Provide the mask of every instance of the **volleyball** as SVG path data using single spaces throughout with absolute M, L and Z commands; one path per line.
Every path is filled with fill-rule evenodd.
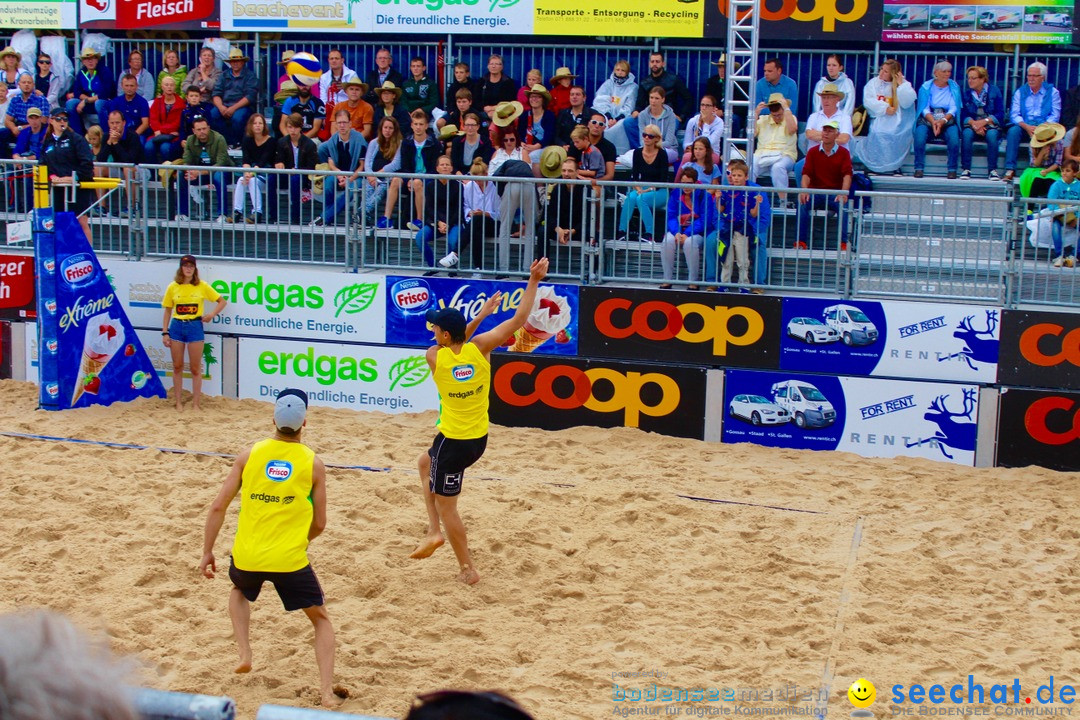
M 316 85 L 319 81 L 322 73 L 320 61 L 312 54 L 305 52 L 296 52 L 286 65 L 286 72 L 294 83 L 310 86 Z

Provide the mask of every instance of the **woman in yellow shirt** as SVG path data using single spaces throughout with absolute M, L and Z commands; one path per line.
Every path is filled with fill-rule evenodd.
M 200 409 L 202 376 L 201 365 L 204 342 L 204 323 L 208 323 L 225 308 L 227 301 L 206 282 L 200 281 L 195 256 L 185 255 L 180 258 L 180 266 L 165 293 L 162 303 L 164 308 L 163 327 L 163 345 L 170 349 L 173 363 L 173 381 L 175 405 L 178 411 L 183 411 L 182 387 L 183 381 L 184 349 L 188 348 L 189 366 L 192 377 L 193 408 Z M 204 300 L 215 302 L 216 306 L 209 313 L 204 315 Z

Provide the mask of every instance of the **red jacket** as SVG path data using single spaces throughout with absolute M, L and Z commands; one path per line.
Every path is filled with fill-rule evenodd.
M 556 84 L 550 91 L 552 98 L 552 102 L 548 108 L 552 112 L 557 115 L 560 110 L 571 107 L 569 96 L 570 92 L 570 87 L 563 87 L 562 85 Z
M 163 134 L 179 134 L 182 112 L 186 107 L 185 100 L 178 95 L 170 111 L 167 113 L 163 97 L 156 98 L 151 105 L 149 114 L 150 126 L 153 131 L 159 131 Z

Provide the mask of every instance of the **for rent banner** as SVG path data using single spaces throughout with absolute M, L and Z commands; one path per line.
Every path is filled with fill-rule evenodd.
M 998 382 L 1002 385 L 1080 390 L 1080 313 L 1019 311 L 1004 310 L 1001 337 L 1001 356 L 998 371 Z
M 1075 0 L 1048 0 L 1037 5 L 1028 5 L 1009 0 L 962 0 L 958 2 L 912 3 L 902 0 L 885 0 L 882 21 L 881 40 L 889 42 L 1048 44 L 1068 45 L 1073 42 Z
M 997 466 L 1017 467 L 1036 465 L 1063 471 L 1080 471 L 1080 393 L 1059 391 L 1040 391 L 1005 388 L 1001 390 L 997 443 Z

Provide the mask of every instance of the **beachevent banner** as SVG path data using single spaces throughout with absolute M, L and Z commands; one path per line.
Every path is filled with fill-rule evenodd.
M 428 309 L 452 307 L 461 311 L 469 322 L 474 319 L 489 298 L 497 292 L 503 292 L 499 308 L 479 326 L 476 333 L 482 333 L 511 318 L 519 306 L 526 283 L 449 278 L 388 276 L 386 280 L 386 344 L 426 347 L 433 345 L 433 336 L 424 316 Z M 537 299 L 524 327 L 515 334 L 502 349 L 511 352 L 570 355 L 578 355 L 579 286 L 575 285 L 542 283 L 538 289 Z
M 957 2 L 913 3 L 902 0 L 885 0 L 881 20 L 881 41 L 893 42 L 1028 44 L 1056 44 L 1067 45 L 1073 42 L 1075 17 L 1075 0 L 1047 0 L 1037 5 L 1028 5 L 1009 0 L 961 0 Z
M 1080 390 L 1080 313 L 1004 310 L 1001 334 L 1001 353 L 997 381 L 1003 385 Z
M 0 254 L 0 317 L 25 319 L 35 317 L 34 272 L 34 258 L 30 255 L 16 255 Z
M 220 13 L 219 0 L 79 0 L 79 27 L 85 29 L 112 29 L 197 30 L 216 29 L 220 27 Z
M 293 387 L 305 390 L 312 404 L 394 414 L 437 410 L 439 406 L 437 391 L 423 351 L 412 349 L 330 343 L 241 338 L 239 342 L 238 397 L 272 402 L 284 388 Z
M 69 212 L 54 213 L 50 210 L 35 210 L 33 214 L 39 332 L 40 405 L 45 409 L 56 410 L 126 401 L 141 397 L 166 397 L 163 386 L 74 214 Z
M 372 32 L 372 8 L 375 0 L 221 0 L 220 22 L 222 30 L 235 31 L 316 32 Z
M 28 2 L 17 2 L 13 0 L 0 0 L 0 27 L 12 29 L 55 30 L 77 28 L 78 0 L 44 0 Z
M 978 387 L 974 385 L 904 381 L 774 372 L 733 370 L 725 371 L 722 443 L 749 442 L 767 446 L 800 449 L 849 451 L 867 457 L 910 456 L 974 466 L 978 415 Z
M 762 38 L 774 40 L 827 40 L 838 43 L 853 41 L 875 41 L 880 38 L 882 5 L 880 0 L 763 0 L 760 13 L 760 29 Z M 706 20 L 703 37 L 725 38 L 727 22 L 727 0 L 704 0 L 706 8 Z
M 208 331 L 229 335 L 280 335 L 347 342 L 383 343 L 385 339 L 384 278 L 379 275 L 306 270 L 282 265 L 261 265 L 199 260 L 199 278 L 206 281 L 228 300 L 227 308 L 207 326 Z M 157 262 L 130 262 L 120 259 L 109 259 L 104 266 L 116 288 L 118 298 L 136 326 L 161 329 L 162 313 L 161 300 L 177 269 L 177 260 Z
M 780 369 L 857 376 L 864 375 L 967 382 L 990 384 L 996 381 L 1001 310 L 952 304 L 799 298 L 784 298 L 783 307 Z

